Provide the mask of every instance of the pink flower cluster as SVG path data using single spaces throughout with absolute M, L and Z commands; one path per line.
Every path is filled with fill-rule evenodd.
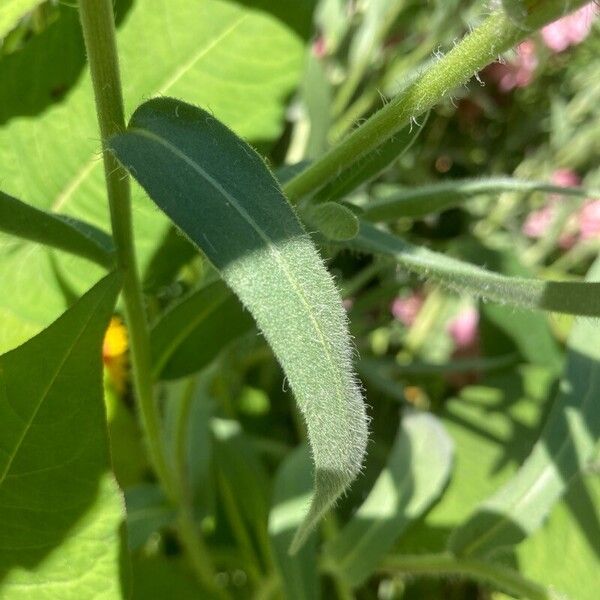
M 559 246 L 564 249 L 571 248 L 576 242 L 600 236 L 600 200 L 588 199 L 578 213 L 573 215 L 566 225 L 565 230 L 559 238 Z M 551 194 L 548 203 L 542 208 L 529 213 L 522 227 L 523 233 L 530 238 L 537 239 L 545 235 L 552 223 L 557 213 L 559 205 L 563 197 L 559 194 Z M 577 173 L 569 169 L 559 169 L 552 175 L 552 182 L 556 185 L 563 187 L 571 187 L 580 185 L 581 181 Z
M 516 88 L 522 88 L 528 86 L 533 80 L 538 61 L 535 43 L 529 39 L 524 41 L 517 47 L 515 56 L 507 64 L 495 63 L 489 66 L 486 70 L 487 77 L 496 83 L 500 91 L 506 93 Z M 558 53 L 564 51 L 570 46 L 579 44 L 589 35 L 595 14 L 595 2 L 590 2 L 571 14 L 552 22 L 541 30 L 542 41 L 553 52 Z
M 409 328 L 414 322 L 425 301 L 425 295 L 420 291 L 416 291 L 407 296 L 399 296 L 394 299 L 391 306 L 391 312 L 393 317 Z

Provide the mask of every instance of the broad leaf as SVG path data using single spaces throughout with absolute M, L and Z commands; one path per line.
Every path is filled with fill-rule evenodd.
M 438 420 L 433 415 L 416 413 L 404 416 L 386 465 L 376 481 L 369 495 L 350 521 L 332 541 L 325 546 L 324 558 L 329 568 L 339 573 L 347 583 L 354 587 L 363 583 L 376 568 L 408 525 L 422 514 L 439 496 L 450 475 L 452 463 L 452 442 Z
M 217 281 L 191 293 L 164 313 L 153 327 L 151 333 L 151 342 L 155 375 L 164 379 L 174 379 L 199 371 L 216 357 L 221 350 L 234 339 L 249 330 L 253 324 L 251 317 L 243 309 L 239 302 L 222 282 Z
M 587 316 L 600 316 L 600 304 L 597 300 L 600 294 L 600 282 L 548 281 L 504 276 L 442 254 L 411 244 L 400 238 L 377 228 L 370 224 L 361 221 L 359 234 L 348 243 L 350 247 L 367 252 L 389 256 L 398 262 L 402 267 L 425 278 L 436 280 L 452 289 L 467 292 L 482 298 L 498 302 L 526 308 L 535 308 L 564 313 Z
M 297 528 L 302 522 L 312 495 L 312 470 L 309 449 L 305 446 L 300 446 L 285 459 L 276 474 L 268 528 L 274 560 L 280 575 L 280 579 L 285 598 L 291 600 L 318 600 L 320 596 L 320 584 L 318 574 L 316 550 L 316 534 L 311 535 L 302 549 L 294 557 L 290 556 L 288 550 Z
M 490 555 L 499 548 L 517 544 L 537 529 L 548 515 L 556 502 L 593 457 L 600 431 L 600 408 L 597 401 L 600 391 L 600 329 L 594 324 L 581 319 L 575 326 L 569 340 L 569 349 L 565 375 L 543 431 L 529 456 L 516 475 L 477 509 L 466 523 L 453 532 L 448 547 L 458 555 Z M 600 274 L 600 261 L 597 261 L 590 274 L 590 279 L 598 281 Z
M 404 217 L 416 218 L 457 206 L 475 197 L 482 195 L 498 195 L 504 192 L 532 193 L 537 191 L 579 197 L 584 197 L 589 193 L 582 188 L 572 187 L 562 187 L 542 182 L 520 180 L 507 177 L 480 179 L 450 180 L 419 187 L 409 188 L 402 188 L 387 186 L 380 186 L 374 190 L 375 199 L 365 206 L 365 219 L 372 221 L 391 221 Z
M 114 261 L 112 240 L 106 233 L 89 225 L 70 218 L 41 211 L 5 194 L 0 191 L 0 231 L 32 241 L 66 251 L 91 260 L 103 266 L 111 266 Z
M 119 159 L 135 176 L 152 198 L 206 255 L 252 314 L 280 362 L 306 420 L 316 468 L 316 494 L 307 519 L 299 533 L 298 542 L 302 541 L 321 516 L 352 481 L 360 469 L 367 439 L 365 408 L 351 366 L 351 347 L 340 297 L 320 258 L 283 195 L 278 184 L 257 154 L 207 112 L 178 101 L 166 98 L 151 101 L 141 106 L 134 115 L 127 132 L 112 139 L 109 144 Z
M 4 0 L 0 8 L 0 40 L 16 26 L 21 18 L 23 18 L 25 15 L 39 4 L 41 4 L 42 0 Z
M 175 0 L 157 5 L 154 0 L 136 0 L 118 29 L 118 43 L 126 111 L 130 111 L 144 99 L 157 95 L 174 94 L 202 104 L 241 135 L 262 142 L 269 142 L 281 132 L 285 102 L 299 81 L 304 61 L 304 39 L 309 33 L 311 0 L 285 5 L 275 0 L 245 0 L 239 3 L 222 0 Z M 67 214 L 107 231 L 109 222 L 97 124 L 89 73 L 82 72 L 83 56 L 77 10 L 66 6 L 41 43 L 33 42 L 0 62 L 0 122 L 10 119 L 0 130 L 0 168 L 2 189 L 29 204 L 48 211 Z M 0 261 L 0 279 L 7 288 L 27 291 L 21 295 L 3 294 L 0 300 L 0 316 L 8 323 L 0 332 L 0 351 L 14 347 L 44 327 L 64 309 L 66 304 L 46 249 L 11 242 L 11 253 L 5 253 Z M 137 249 L 142 269 L 166 229 L 166 220 L 144 200 L 139 190 L 132 200 Z M 76 293 L 88 288 L 101 272 L 69 256 L 58 258 L 58 270 Z M 118 2 L 117 8 L 121 14 L 127 2 Z M 38 301 L 43 289 L 44 303 Z M 10 114 L 35 115 L 14 117 Z
M 0 357 L 0 425 L 1 431 L 0 478 L 0 595 L 7 600 L 42 598 L 78 599 L 88 597 L 91 589 L 96 590 L 96 598 L 119 598 L 119 526 L 123 516 L 123 504 L 116 484 L 111 474 L 102 390 L 101 348 L 103 337 L 119 286 L 118 277 L 110 275 L 95 286 L 51 326 L 22 346 Z

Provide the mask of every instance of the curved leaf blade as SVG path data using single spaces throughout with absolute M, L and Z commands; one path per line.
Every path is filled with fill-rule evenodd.
M 594 457 L 600 435 L 600 408 L 597 401 L 600 394 L 600 330 L 595 323 L 580 319 L 575 325 L 569 340 L 569 349 L 565 374 L 543 431 L 522 467 L 502 488 L 483 503 L 464 524 L 454 531 L 449 541 L 449 549 L 460 556 L 487 556 L 502 547 L 517 544 L 538 528 L 550 512 L 555 503 Z M 600 277 L 600 261 L 596 261 L 589 278 L 597 282 Z
M 153 358 L 153 369 L 156 376 L 165 379 L 176 379 L 198 371 L 212 361 L 223 348 L 234 339 L 252 328 L 253 322 L 249 314 L 242 309 L 239 302 L 222 282 L 217 281 L 191 293 L 163 314 L 151 329 L 151 347 Z
M 361 585 L 377 567 L 380 562 L 412 520 L 418 518 L 438 497 L 450 476 L 453 459 L 453 446 L 450 438 L 437 418 L 427 413 L 414 413 L 403 417 L 401 424 L 386 465 L 376 481 L 370 493 L 350 521 L 335 538 L 325 546 L 324 559 L 332 569 L 338 572 L 348 584 L 354 587 Z
M 88 596 L 90 589 L 98 590 L 97 598 L 114 598 L 119 596 L 119 527 L 123 517 L 123 502 L 110 468 L 102 385 L 101 345 L 120 284 L 118 277 L 113 274 L 102 280 L 47 329 L 20 347 L 0 357 L 0 589 L 0 595 L 8 600 L 17 600 L 35 597 L 74 599 Z
M 282 366 L 306 421 L 315 464 L 315 495 L 308 515 L 296 537 L 294 550 L 298 549 L 321 517 L 359 472 L 366 446 L 367 434 L 365 407 L 351 365 L 351 347 L 340 296 L 315 249 L 283 195 L 277 182 L 256 152 L 207 112 L 173 99 L 164 98 L 149 101 L 135 111 L 127 131 L 109 141 L 110 147 L 158 205 L 208 257 L 254 317 Z
M 56 248 L 86 258 L 103 266 L 108 267 L 114 263 L 114 251 L 111 236 L 91 225 L 60 215 L 51 214 L 33 207 L 0 191 L 0 231 L 25 239 Z
M 366 222 L 361 222 L 359 234 L 346 244 L 358 250 L 391 257 L 408 270 L 426 278 L 431 278 L 450 288 L 470 293 L 478 297 L 506 304 L 534 309 L 538 309 L 583 316 L 600 316 L 600 283 L 591 281 L 581 282 L 544 280 L 505 276 L 422 247 L 416 246 L 396 236 L 381 230 Z
M 592 193 L 580 187 L 563 187 L 543 182 L 521 180 L 509 177 L 498 177 L 494 178 L 450 180 L 412 188 L 391 188 L 387 185 L 374 189 L 375 199 L 364 206 L 364 218 L 370 221 L 387 222 L 406 217 L 411 218 L 418 218 L 457 206 L 479 195 L 495 195 L 507 192 L 531 193 L 536 192 L 544 192 L 584 198 Z

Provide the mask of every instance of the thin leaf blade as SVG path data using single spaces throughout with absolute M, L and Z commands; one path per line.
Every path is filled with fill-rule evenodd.
M 2 431 L 2 451 L 0 455 L 0 596 L 12 600 L 39 597 L 74 599 L 87 596 L 90 589 L 98 590 L 97 598 L 119 597 L 119 526 L 123 517 L 123 504 L 114 478 L 109 472 L 109 459 L 102 389 L 101 348 L 103 336 L 120 284 L 119 278 L 113 274 L 102 280 L 46 330 L 20 347 L 0 357 L 0 427 Z
M 197 108 L 172 99 L 149 100 L 135 112 L 127 132 L 112 139 L 110 146 L 124 166 L 130 170 L 158 205 L 208 257 L 254 317 L 282 366 L 306 421 L 315 464 L 315 496 L 305 522 L 299 531 L 294 549 L 298 548 L 321 517 L 359 472 L 366 446 L 367 430 L 364 404 L 351 365 L 351 347 L 340 297 L 319 256 L 283 195 L 278 184 L 257 154 L 211 115 Z

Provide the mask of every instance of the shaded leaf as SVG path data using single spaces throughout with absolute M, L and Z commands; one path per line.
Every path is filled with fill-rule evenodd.
M 352 239 L 358 234 L 359 228 L 359 223 L 355 214 L 347 207 L 341 204 L 334 202 L 324 202 L 326 203 L 316 205 L 308 204 L 302 212 L 302 218 L 307 222 L 309 226 L 313 226 L 328 239 L 335 241 L 344 241 Z
M 163 314 L 151 330 L 151 343 L 155 375 L 164 379 L 173 379 L 185 376 L 200 370 L 217 357 L 218 353 L 234 339 L 252 328 L 253 322 L 249 314 L 245 312 L 239 302 L 221 281 L 216 281 L 191 293 Z
M 294 557 L 290 556 L 288 551 L 296 530 L 301 524 L 311 499 L 312 491 L 312 468 L 308 446 L 301 446 L 288 455 L 279 468 L 276 475 L 269 519 L 268 528 L 274 560 L 280 575 L 281 584 L 286 600 L 318 600 L 320 596 L 320 585 L 317 565 L 316 548 L 316 533 L 311 535 L 301 550 Z
M 114 598 L 119 596 L 119 526 L 123 516 L 122 498 L 110 471 L 110 466 L 102 390 L 101 346 L 120 282 L 114 274 L 102 280 L 47 329 L 20 347 L 0 357 L 0 423 L 2 440 L 0 458 L 0 595 L 7 600 L 35 597 L 77 599 L 88 596 L 90 589 L 98 590 L 97 598 Z
M 307 423 L 309 438 L 315 462 L 315 498 L 297 539 L 296 549 L 323 514 L 356 476 L 361 466 L 367 438 L 365 407 L 351 367 L 351 350 L 341 298 L 315 249 L 283 195 L 276 181 L 257 154 L 207 112 L 175 100 L 165 98 L 149 101 L 137 110 L 126 133 L 112 138 L 110 146 L 124 166 L 131 171 L 153 199 L 208 257 L 254 317 L 282 366 Z
M 452 443 L 440 422 L 433 415 L 425 413 L 413 413 L 403 417 L 401 425 L 387 462 L 366 499 L 348 523 L 333 540 L 324 547 L 324 559 L 332 570 L 336 571 L 353 587 L 361 585 L 373 572 L 409 524 L 427 510 L 440 494 L 450 475 L 452 464 Z
M 600 290 L 600 283 L 595 282 L 551 281 L 504 276 L 423 247 L 415 246 L 398 237 L 379 229 L 368 223 L 361 222 L 359 235 L 347 243 L 350 247 L 375 254 L 387 255 L 397 261 L 402 267 L 425 278 L 430 278 L 458 291 L 464 291 L 485 299 L 526 308 L 535 308 L 564 313 L 587 316 L 600 316 L 600 305 L 597 301 Z
M 111 266 L 114 262 L 114 251 L 111 237 L 103 231 L 85 223 L 59 215 L 55 215 L 39 210 L 5 194 L 0 191 L 0 231 L 25 239 L 66 251 L 91 260 L 103 266 Z
M 583 320 L 576 323 L 569 339 L 566 371 L 545 426 L 531 453 L 514 477 L 476 509 L 467 522 L 455 530 L 449 542 L 449 548 L 458 555 L 490 555 L 499 548 L 517 544 L 537 529 L 548 515 L 556 501 L 564 494 L 569 485 L 580 473 L 593 456 L 600 433 L 600 410 L 597 400 L 600 390 L 600 330 L 595 323 Z M 600 261 L 596 261 L 588 279 L 598 281 L 600 274 Z

